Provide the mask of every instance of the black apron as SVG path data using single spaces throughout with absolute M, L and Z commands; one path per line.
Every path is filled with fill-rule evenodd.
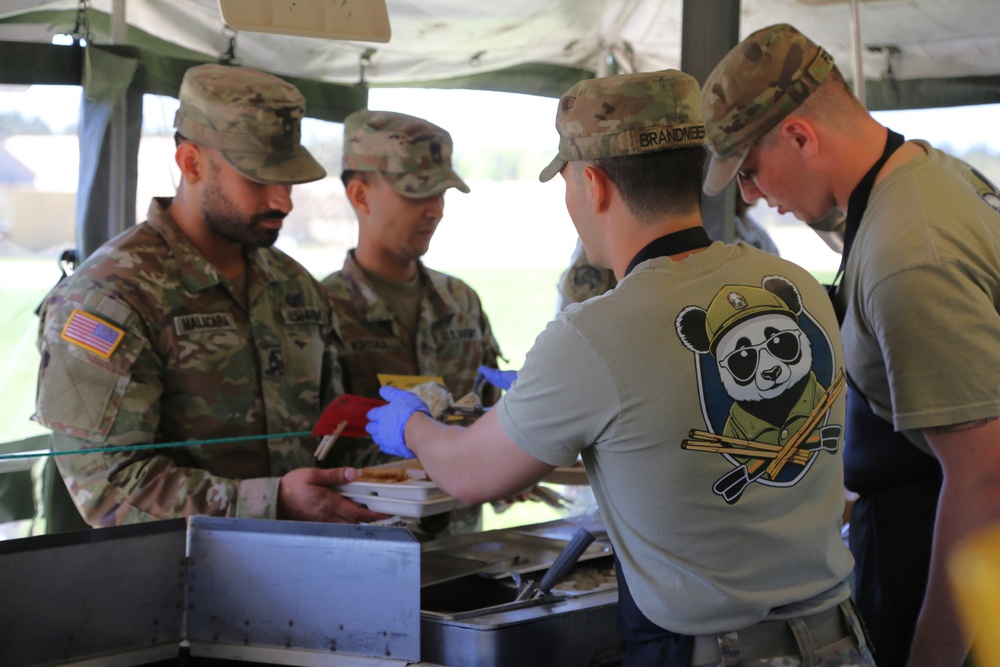
M 860 496 L 853 506 L 850 518 L 849 547 L 855 559 L 855 603 L 867 627 L 879 667 L 901 667 L 905 665 L 927 582 L 938 497 L 942 481 L 942 471 L 936 459 L 920 450 L 894 429 L 893 425 L 873 412 L 866 397 L 848 374 L 847 383 L 847 413 L 844 447 L 845 486 Z M 905 140 L 890 129 L 883 155 L 852 192 L 848 206 L 844 250 L 838 277 L 843 273 L 877 174 L 891 155 Z

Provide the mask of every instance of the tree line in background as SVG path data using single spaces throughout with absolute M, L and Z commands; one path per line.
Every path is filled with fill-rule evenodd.
M 19 135 L 38 135 L 73 134 L 77 133 L 77 125 L 73 124 L 58 132 L 54 131 L 44 120 L 38 117 L 26 117 L 19 111 L 0 112 L 0 138 L 4 138 Z

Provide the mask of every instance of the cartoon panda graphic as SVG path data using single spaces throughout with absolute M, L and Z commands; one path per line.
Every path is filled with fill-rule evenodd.
M 725 285 L 715 296 L 707 309 L 694 305 L 684 308 L 675 320 L 676 332 L 684 346 L 694 353 L 698 370 L 700 396 L 707 430 L 692 429 L 681 447 L 689 451 L 722 455 L 734 467 L 714 483 L 712 490 L 729 504 L 737 502 L 751 482 L 772 486 L 792 486 L 807 473 L 820 452 L 837 453 L 843 426 L 828 423 L 828 412 L 844 388 L 844 369 L 833 370 L 835 359 L 828 335 L 804 309 L 799 291 L 791 281 L 781 276 L 767 276 L 759 287 L 744 285 Z

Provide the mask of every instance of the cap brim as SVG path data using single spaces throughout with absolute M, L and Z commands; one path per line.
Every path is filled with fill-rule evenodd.
M 293 185 L 317 181 L 325 178 L 327 174 L 325 170 L 304 147 L 300 146 L 292 152 L 284 155 L 273 154 L 247 153 L 235 151 L 220 151 L 226 161 L 241 174 L 252 181 L 268 185 Z
M 567 162 L 557 155 L 542 171 L 539 176 L 539 181 L 544 183 L 549 181 L 562 171 Z
M 408 198 L 417 199 L 432 196 L 445 192 L 449 188 L 454 188 L 464 193 L 469 193 L 471 188 L 451 169 L 439 169 L 437 170 L 416 172 L 394 173 L 379 172 L 398 194 Z M 421 181 L 431 184 L 423 188 Z M 415 176 L 417 181 L 418 185 L 414 183 Z
M 726 158 L 720 158 L 712 153 L 703 187 L 703 191 L 707 194 L 712 196 L 717 195 L 724 191 L 729 184 L 735 178 L 743 163 L 749 151 L 749 146 L 739 152 Z

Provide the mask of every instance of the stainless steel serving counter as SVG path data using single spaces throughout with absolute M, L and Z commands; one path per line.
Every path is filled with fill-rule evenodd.
M 589 592 L 558 592 L 544 599 L 514 603 L 517 590 L 510 575 L 541 576 L 577 526 L 566 521 L 486 533 L 420 545 L 406 529 L 194 517 L 176 520 L 0 542 L 0 663 L 6 667 L 53 665 L 121 666 L 152 664 L 190 654 L 193 666 L 220 659 L 284 665 L 378 666 L 407 664 L 459 666 L 612 665 L 620 660 L 615 622 L 617 595 L 613 587 Z M 610 560 L 610 549 L 598 524 L 599 539 L 584 556 L 591 561 Z

